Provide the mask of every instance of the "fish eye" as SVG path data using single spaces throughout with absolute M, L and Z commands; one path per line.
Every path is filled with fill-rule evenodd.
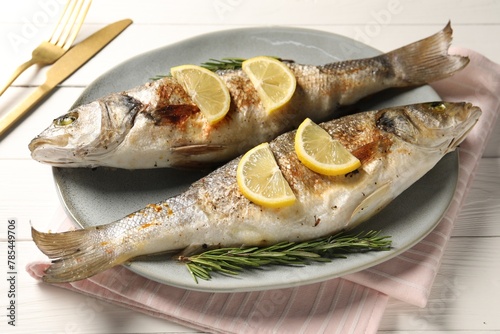
M 446 105 L 444 103 L 440 102 L 434 102 L 430 104 L 430 106 L 433 110 L 438 111 L 444 111 L 446 109 Z
M 71 124 L 78 119 L 78 114 L 74 112 L 70 113 L 69 113 L 58 118 L 53 121 L 54 125 L 59 126 L 66 126 Z

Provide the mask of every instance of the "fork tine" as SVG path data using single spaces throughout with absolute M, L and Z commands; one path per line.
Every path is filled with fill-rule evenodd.
M 85 1 L 85 0 L 84 1 L 80 7 L 76 20 L 72 26 L 71 33 L 68 38 L 67 36 L 66 42 L 63 46 L 63 49 L 68 50 L 73 43 L 84 21 L 88 11 L 92 2 L 92 0 Z
M 53 44 L 66 50 L 71 46 L 82 25 L 91 4 L 92 0 L 69 0 L 65 7 L 51 38 L 50 37 L 49 43 Z
M 62 47 L 63 47 L 68 36 L 73 28 L 73 27 L 83 4 L 83 0 L 74 0 L 75 4 L 76 3 L 71 13 L 70 17 L 63 30 L 63 32 L 59 38 L 59 39 L 56 44 L 57 46 Z
M 65 6 L 53 31 L 51 36 L 48 41 L 48 42 L 52 44 L 56 44 L 64 29 L 70 17 L 74 7 L 76 5 L 76 1 L 69 0 L 68 1 Z

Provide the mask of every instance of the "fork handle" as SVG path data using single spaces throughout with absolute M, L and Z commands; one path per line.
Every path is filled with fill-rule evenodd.
M 0 96 L 4 93 L 7 88 L 16 80 L 18 76 L 26 70 L 26 69 L 35 64 L 33 58 L 18 66 L 5 85 L 1 87 L 0 92 Z

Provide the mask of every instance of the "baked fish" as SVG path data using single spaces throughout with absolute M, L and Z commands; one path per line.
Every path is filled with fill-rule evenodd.
M 417 86 L 447 77 L 466 66 L 469 58 L 447 54 L 453 31 L 449 23 L 443 30 L 432 36 L 388 53 L 371 58 L 337 62 L 321 66 L 303 65 L 287 61 L 287 65 L 296 77 L 297 84 L 295 92 L 290 101 L 280 109 L 268 115 L 255 89 L 247 75 L 241 70 L 226 70 L 217 72 L 229 89 L 231 100 L 229 112 L 223 120 L 212 126 L 208 123 L 199 109 L 174 78 L 166 77 L 123 92 L 111 94 L 91 103 L 82 105 L 55 119 L 49 127 L 30 142 L 29 147 L 33 159 L 58 167 L 91 167 L 104 166 L 128 169 L 143 169 L 161 167 L 193 167 L 214 166 L 234 158 L 257 144 L 272 140 L 278 135 L 296 128 L 307 116 L 315 122 L 321 122 L 340 116 L 336 112 L 340 106 L 350 105 L 365 97 L 388 88 Z
M 480 109 L 468 103 L 453 103 L 436 102 L 390 108 L 354 114 L 320 124 L 333 138 L 337 139 L 362 162 L 359 169 L 346 175 L 326 176 L 313 172 L 300 162 L 294 150 L 294 131 L 283 134 L 269 143 L 281 171 L 297 198 L 291 206 L 276 208 L 266 208 L 253 203 L 240 192 L 236 178 L 236 171 L 240 158 L 236 158 L 193 184 L 183 193 L 155 204 L 150 205 L 117 221 L 103 225 L 59 233 L 45 233 L 32 229 L 32 237 L 39 249 L 53 260 L 43 279 L 48 282 L 67 282 L 83 279 L 142 255 L 184 250 L 203 245 L 210 247 L 264 246 L 284 241 L 303 241 L 329 235 L 352 228 L 375 214 L 432 168 L 443 156 L 457 147 L 477 121 L 481 113 Z

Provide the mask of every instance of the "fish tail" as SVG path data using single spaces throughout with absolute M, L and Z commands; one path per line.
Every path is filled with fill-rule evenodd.
M 106 247 L 106 242 L 101 241 L 103 235 L 102 230 L 98 227 L 70 231 L 58 233 L 46 233 L 37 231 L 32 226 L 32 237 L 38 248 L 52 260 L 51 266 L 46 270 L 42 280 L 51 283 L 58 283 L 71 282 L 87 278 L 112 267 L 120 263 L 116 252 L 110 247 Z
M 448 50 L 451 44 L 453 32 L 449 21 L 445 28 L 439 32 L 429 37 L 400 48 L 386 54 L 393 65 L 398 79 L 401 83 L 401 86 L 419 85 L 446 78 L 465 67 L 469 62 L 469 58 L 457 55 L 449 55 Z

